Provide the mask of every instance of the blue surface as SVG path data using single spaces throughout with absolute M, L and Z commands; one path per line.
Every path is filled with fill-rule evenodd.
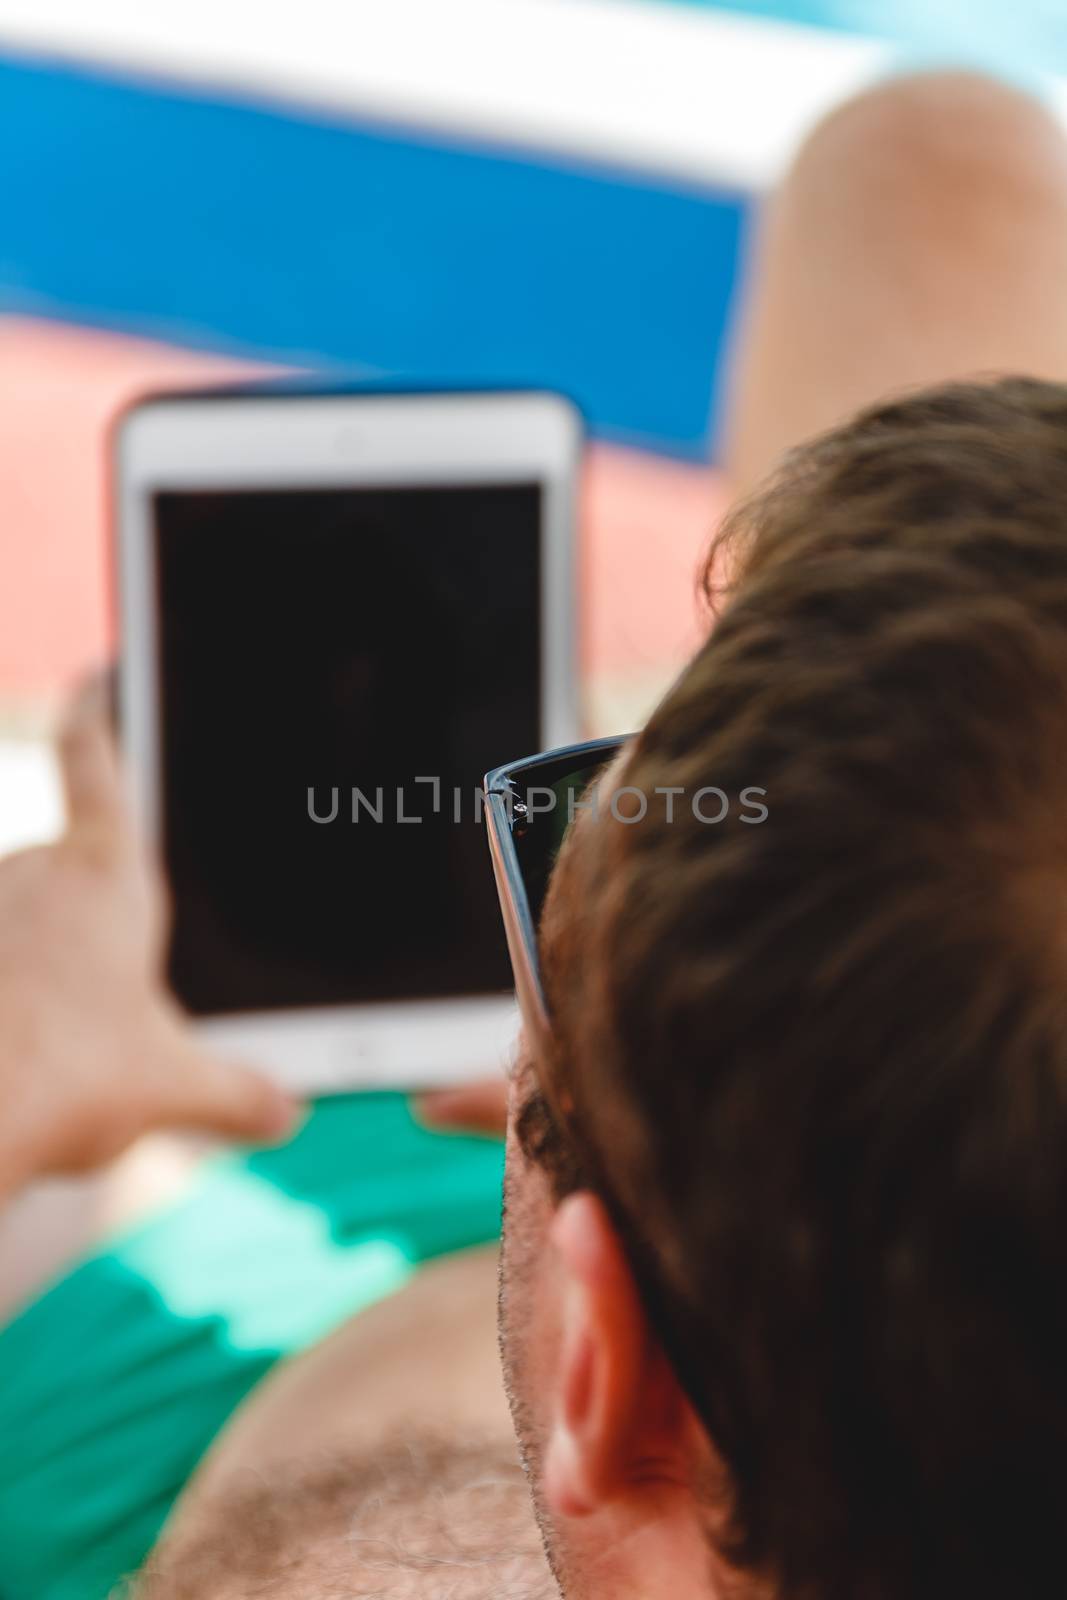
M 286 113 L 61 66 L 0 57 L 0 306 L 150 333 L 189 344 L 445 381 L 549 385 L 573 394 L 598 432 L 682 455 L 702 456 L 713 428 L 713 379 L 734 275 L 744 205 L 738 198 L 547 158 L 535 159 L 392 129 Z

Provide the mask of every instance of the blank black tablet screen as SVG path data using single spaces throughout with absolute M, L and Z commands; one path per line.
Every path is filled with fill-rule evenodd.
M 536 483 L 499 485 L 158 493 L 153 502 L 158 615 L 163 841 L 175 905 L 170 977 L 182 1001 L 197 1014 L 472 995 L 508 989 L 509 973 L 477 790 L 486 769 L 541 748 L 541 489 Z

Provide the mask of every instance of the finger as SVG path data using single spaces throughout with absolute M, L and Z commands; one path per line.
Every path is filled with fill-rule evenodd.
M 153 1103 L 148 1107 L 147 1123 L 152 1128 L 177 1128 L 214 1134 L 236 1142 L 275 1143 L 295 1133 L 301 1117 L 300 1107 L 287 1093 L 259 1071 L 203 1053 L 192 1036 L 180 1038 L 163 1057 L 158 1057 L 153 1075 Z
M 83 705 L 88 714 L 102 718 L 112 735 L 117 738 L 119 685 L 117 662 L 89 671 L 76 687 L 72 699 L 72 709 Z
M 69 826 L 71 833 L 90 832 L 120 839 L 122 835 L 125 808 L 117 752 L 109 728 L 102 689 L 95 683 L 79 693 L 60 734 L 59 751 Z
M 427 1091 L 416 1098 L 414 1111 L 422 1123 L 434 1130 L 478 1133 L 499 1136 L 505 1134 L 507 1119 L 507 1087 L 503 1081 L 492 1079 L 475 1084 L 442 1090 Z

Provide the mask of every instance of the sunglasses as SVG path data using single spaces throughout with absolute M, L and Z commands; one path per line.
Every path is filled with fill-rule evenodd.
M 586 800 L 587 793 L 628 740 L 619 736 L 565 747 L 494 769 L 484 779 L 487 829 L 521 1017 L 534 1049 L 548 1041 L 550 1026 L 538 952 L 538 929 L 552 871 L 566 832 Z
M 563 840 L 580 807 L 591 805 L 590 790 L 632 736 L 621 736 L 565 747 L 493 770 L 484 780 L 488 834 L 521 1017 L 535 1063 L 551 1059 L 551 1026 L 539 960 L 538 930 L 551 876 Z M 604 1165 L 576 1122 L 574 1099 L 566 1087 L 534 1067 L 539 1087 L 558 1129 L 565 1134 L 585 1174 L 610 1210 L 628 1256 L 643 1303 L 684 1388 L 695 1398 L 700 1394 L 699 1374 L 673 1334 L 669 1303 L 655 1247 L 618 1201 Z

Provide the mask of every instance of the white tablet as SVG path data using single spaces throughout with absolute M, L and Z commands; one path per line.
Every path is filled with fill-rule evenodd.
M 179 999 L 219 1047 L 265 1066 L 298 1092 L 450 1082 L 496 1070 L 516 1031 L 508 965 L 481 814 L 480 775 L 497 764 L 578 737 L 575 637 L 575 498 L 582 428 L 569 402 L 545 393 L 297 392 L 269 387 L 147 400 L 125 415 L 116 433 L 116 508 L 122 639 L 121 722 L 138 814 L 165 861 L 175 907 L 169 974 Z

